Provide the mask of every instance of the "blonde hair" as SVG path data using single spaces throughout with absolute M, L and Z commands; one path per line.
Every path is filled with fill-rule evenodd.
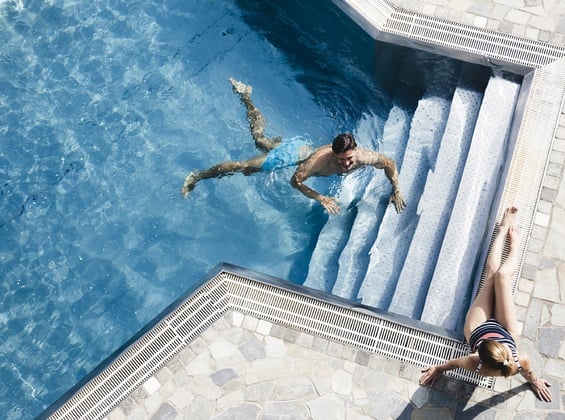
M 509 360 L 506 348 L 503 344 L 493 340 L 484 340 L 479 346 L 478 350 L 479 356 L 483 363 L 493 369 L 500 370 L 503 376 L 506 377 L 517 374 L 519 370 L 516 362 L 512 359 Z

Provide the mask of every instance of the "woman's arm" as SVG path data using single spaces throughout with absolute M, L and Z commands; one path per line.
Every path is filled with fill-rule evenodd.
M 526 356 L 522 356 L 520 362 L 522 369 L 521 374 L 528 382 L 536 395 L 540 400 L 548 402 L 552 402 L 552 396 L 549 388 L 551 384 L 535 375 L 531 366 L 530 359 Z
M 433 385 L 435 382 L 444 372 L 458 368 L 466 369 L 472 371 L 476 368 L 479 362 L 479 357 L 475 354 L 470 355 L 455 359 L 450 360 L 443 364 L 429 367 L 423 370 L 423 374 L 419 381 L 420 385 L 426 386 L 429 385 Z

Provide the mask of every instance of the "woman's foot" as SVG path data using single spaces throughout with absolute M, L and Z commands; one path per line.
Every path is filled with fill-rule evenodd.
M 251 95 L 252 91 L 252 87 L 236 80 L 230 77 L 228 80 L 229 80 L 231 84 L 234 91 L 243 97 L 249 99 Z
M 517 212 L 518 212 L 518 209 L 514 206 L 510 207 L 508 207 L 505 211 L 502 219 L 500 224 L 500 228 L 503 229 L 508 230 L 513 223 Z
M 514 226 L 510 226 L 508 230 L 507 236 L 509 245 L 511 250 L 520 243 L 520 232 Z

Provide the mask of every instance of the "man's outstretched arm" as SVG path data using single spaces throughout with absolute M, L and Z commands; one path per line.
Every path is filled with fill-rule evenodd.
M 341 211 L 336 201 L 335 198 L 322 195 L 313 189 L 304 184 L 304 182 L 307 177 L 305 177 L 297 170 L 293 175 L 290 182 L 293 187 L 297 189 L 301 192 L 306 196 L 312 199 L 319 201 L 329 214 L 337 214 Z

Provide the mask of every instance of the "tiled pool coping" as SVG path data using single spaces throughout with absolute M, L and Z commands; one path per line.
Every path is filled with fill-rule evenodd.
M 163 327 L 164 316 L 157 319 L 62 398 L 42 414 L 39 418 L 78 418 L 96 418 L 101 417 L 122 400 L 157 369 L 199 334 L 229 310 L 236 310 L 221 292 L 217 301 L 202 301 L 190 304 L 202 309 L 213 307 L 212 311 L 201 319 L 195 318 L 193 327 L 184 330 L 187 320 L 179 321 L 174 309 L 184 302 L 176 302 L 163 315 L 173 315 L 174 322 L 169 319 L 167 326 Z M 522 97 L 518 109 L 523 117 L 520 125 L 514 127 L 516 138 L 516 149 L 499 207 L 503 209 L 509 204 L 514 204 L 522 209 L 519 229 L 529 233 L 533 230 L 534 222 L 543 225 L 546 212 L 539 209 L 538 202 L 543 190 L 545 169 L 551 157 L 551 149 L 558 130 L 565 81 L 562 48 L 550 46 L 552 51 L 558 52 L 554 60 L 546 64 L 532 64 L 531 70 L 522 63 L 518 64 L 525 75 L 525 83 L 529 86 L 528 94 Z M 325 303 L 348 313 L 347 317 L 365 322 L 376 318 L 397 324 L 397 329 L 410 328 L 410 334 L 422 330 L 410 320 L 402 320 L 388 314 L 372 314 L 352 307 L 348 303 L 338 301 Z M 523 235 L 522 256 L 527 265 L 528 254 L 538 254 L 535 243 L 528 249 L 529 235 Z M 423 332 L 440 338 L 456 351 L 463 351 L 458 341 L 443 335 L 441 331 L 436 333 Z M 311 296 L 288 284 L 288 296 L 305 296 L 316 301 L 319 297 L 315 291 Z M 415 360 L 405 359 L 415 364 L 428 363 L 430 357 L 438 357 L 424 351 L 421 355 L 414 356 Z M 170 334 L 167 343 L 151 342 L 159 333 Z M 415 38 L 407 42 L 419 47 L 426 46 L 429 41 Z M 349 345 L 356 345 L 347 338 L 340 338 L 330 334 L 329 339 L 338 341 L 343 340 Z M 437 52 L 445 47 L 429 43 L 430 49 Z M 516 37 L 499 34 L 510 43 L 516 42 Z M 346 325 L 354 331 L 358 328 L 357 320 Z M 182 339 L 166 329 L 185 333 Z M 320 325 L 314 327 L 306 325 L 305 329 L 312 328 L 315 333 L 319 333 Z M 92 389 L 104 389 L 104 395 L 93 393 Z M 215 285 L 214 294 L 225 286 Z M 452 356 L 440 351 L 440 358 Z M 257 309 L 249 309 L 249 313 L 256 314 Z M 436 20 L 432 19 L 429 24 L 437 24 Z M 361 340 L 361 347 L 368 345 Z M 515 62 L 510 62 L 509 66 L 516 66 Z M 271 279 L 266 283 L 273 287 Z M 458 24 L 448 23 L 452 27 Z M 291 321 L 290 326 L 297 327 Z M 376 2 L 360 2 L 366 4 Z
M 500 68 L 518 74 L 526 74 L 533 68 L 538 68 L 549 64 L 562 57 L 565 51 L 563 47 L 478 27 L 429 16 L 396 7 L 388 0 L 332 0 L 337 5 L 375 39 L 425 50 L 482 65 Z

